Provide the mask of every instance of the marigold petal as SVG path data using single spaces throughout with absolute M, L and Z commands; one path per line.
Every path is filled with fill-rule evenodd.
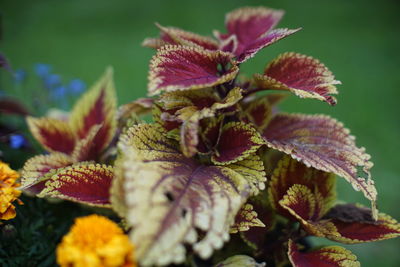
M 15 171 L 10 168 L 9 165 L 1 161 L 0 162 L 0 220 L 8 220 L 14 218 L 16 215 L 15 207 L 12 202 L 16 201 L 20 204 L 23 204 L 18 198 L 22 192 L 16 188 L 20 185 L 16 182 L 19 177 L 19 173 Z
M 133 267 L 137 267 L 134 257 L 134 246 L 130 243 L 129 239 L 117 225 L 117 224 L 103 216 L 93 215 L 77 218 L 74 223 L 69 232 L 63 237 L 62 242 L 58 245 L 56 253 L 57 255 L 57 262 L 61 267 L 74 266 L 109 267 L 125 266 Z

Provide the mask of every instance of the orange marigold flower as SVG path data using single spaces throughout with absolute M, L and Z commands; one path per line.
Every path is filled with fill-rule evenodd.
M 64 236 L 57 249 L 57 261 L 60 266 L 89 267 L 115 267 L 119 266 L 128 267 L 136 267 L 133 253 L 134 248 L 127 235 L 124 234 L 117 224 L 103 216 L 93 215 L 88 216 L 76 219 L 75 223 L 72 227 L 69 233 Z
M 10 168 L 9 165 L 1 161 L 0 162 L 0 220 L 8 220 L 14 218 L 16 215 L 15 206 L 11 203 L 17 200 L 21 205 L 22 203 L 18 198 L 22 191 L 15 189 L 20 185 L 16 181 L 19 177 L 18 173 Z

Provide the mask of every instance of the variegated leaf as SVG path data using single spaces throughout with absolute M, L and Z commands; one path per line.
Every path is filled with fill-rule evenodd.
M 138 116 L 146 114 L 151 112 L 153 107 L 154 100 L 151 98 L 139 98 L 139 99 L 123 105 L 118 108 L 117 117 L 118 122 L 119 120 L 119 125 L 124 125 L 124 122 L 132 116 L 133 114 Z
M 219 110 L 232 107 L 235 104 L 239 102 L 242 98 L 242 89 L 239 87 L 235 87 L 228 92 L 225 98 L 224 98 L 220 101 L 218 101 L 211 106 L 212 109 L 215 110 Z
M 248 43 L 252 41 L 260 36 L 273 29 L 280 21 L 284 14 L 284 10 L 276 10 L 264 7 L 242 7 L 229 12 L 226 16 L 225 21 L 225 25 L 229 34 L 234 34 L 238 35 L 242 43 Z
M 355 143 L 355 139 L 343 125 L 343 124 L 327 116 L 317 115 L 287 114 L 278 114 L 273 118 L 268 126 L 262 134 L 269 147 L 283 152 L 311 167 L 327 172 L 331 172 L 343 177 L 357 190 L 361 190 L 368 199 L 372 201 L 373 212 L 376 213 L 375 205 L 377 193 L 369 171 L 373 164 L 369 161 L 371 157 L 365 153 L 365 148 L 358 148 Z
M 173 92 L 162 94 L 157 103 L 161 106 L 163 110 L 169 114 L 171 119 L 181 122 L 190 118 L 194 113 L 199 111 L 205 108 L 209 109 L 214 102 L 218 101 L 217 97 L 209 90 L 196 90 L 194 91 L 181 91 Z
M 212 50 L 218 50 L 218 42 L 211 38 L 203 36 L 177 28 L 173 27 L 165 27 L 158 24 L 157 23 L 157 27 L 161 30 L 161 40 L 166 43 L 174 45 L 195 46 L 205 49 Z
M 61 120 L 50 118 L 45 117 L 41 118 L 27 117 L 27 123 L 32 134 L 46 150 L 50 151 L 66 153 L 67 154 L 71 154 L 75 146 L 75 135 L 67 122 Z
M 277 217 L 275 212 L 270 205 L 266 191 L 265 190 L 260 192 L 257 196 L 251 198 L 247 201 L 253 206 L 255 212 L 257 213 L 257 218 L 263 223 L 264 227 L 251 227 L 248 231 L 240 232 L 240 234 L 245 243 L 255 250 L 256 255 L 262 254 L 264 249 L 269 249 L 264 246 L 269 238 L 268 234 L 275 226 Z
M 164 91 L 173 91 L 180 90 L 197 89 L 211 87 L 233 80 L 237 74 L 239 69 L 231 59 L 229 54 L 219 51 L 211 51 L 202 49 L 197 47 L 179 46 L 163 46 L 152 59 L 150 65 L 150 69 L 148 91 L 150 95 L 154 95 Z M 232 65 L 227 69 L 220 72 L 218 67 Z
M 350 244 L 368 242 L 394 238 L 400 236 L 400 225 L 396 220 L 385 214 L 379 213 L 376 221 L 371 215 L 371 210 L 366 208 L 350 204 L 338 205 L 331 209 L 323 218 L 319 218 L 314 215 L 316 210 L 320 209 L 320 194 L 317 192 L 312 193 L 310 189 L 302 185 L 293 185 L 288 192 L 279 203 L 283 207 L 288 210 L 291 214 L 299 220 L 303 227 L 309 234 L 330 239 L 337 242 Z
M 65 154 L 56 152 L 48 155 L 42 155 L 36 156 L 32 158 L 25 162 L 24 166 L 21 172 L 21 188 L 25 191 L 32 193 L 39 193 L 44 187 L 45 182 L 51 175 L 55 173 L 57 169 L 66 167 L 72 164 L 73 162 L 72 158 Z
M 323 203 L 321 194 L 317 191 L 312 191 L 309 187 L 300 184 L 296 184 L 291 186 L 287 192 L 279 202 L 280 206 L 285 209 L 297 220 L 301 223 L 303 229 L 307 231 L 311 235 L 321 237 L 325 237 L 326 232 L 330 232 L 333 234 L 337 233 L 333 224 L 327 221 L 320 221 L 320 212 L 323 208 Z
M 63 199 L 81 203 L 94 206 L 107 207 L 110 205 L 110 193 L 109 193 L 113 176 L 113 167 L 102 164 L 96 164 L 89 162 L 80 162 L 68 167 L 58 169 L 45 183 L 45 187 L 37 196 L 42 197 L 46 196 Z
M 252 123 L 257 129 L 262 130 L 266 127 L 271 119 L 272 115 L 272 106 L 269 102 L 269 98 L 267 96 L 263 96 L 246 103 L 245 102 L 243 106 L 244 110 L 243 109 L 244 116 L 243 120 L 248 123 Z
M 213 115 L 215 111 L 223 109 L 228 108 L 237 103 L 242 99 L 242 90 L 238 87 L 231 89 L 225 97 L 221 99 L 217 94 L 215 88 L 207 88 L 199 90 L 178 91 L 165 93 L 161 95 L 158 101 L 162 106 L 166 110 L 172 110 L 175 114 L 179 115 L 180 120 L 184 120 L 189 118 L 194 112 L 203 110 L 210 109 L 210 111 L 205 111 L 203 116 L 209 114 Z
M 198 135 L 199 127 L 199 122 L 200 118 L 199 113 L 195 113 L 194 116 L 190 117 L 188 120 L 184 121 L 181 127 L 180 136 L 180 140 L 181 150 L 183 154 L 187 157 L 191 157 L 196 154 L 197 150 L 197 147 L 199 143 L 199 133 Z
M 159 103 L 155 103 L 153 106 L 152 112 L 153 120 L 156 124 L 160 126 L 169 134 L 172 130 L 176 136 L 179 137 L 179 133 L 175 134 L 178 130 L 181 125 L 181 121 L 178 121 L 174 115 L 174 113 L 178 109 L 171 110 L 167 110 L 162 107 Z
M 79 139 L 83 139 L 87 137 L 94 125 L 102 125 L 93 141 L 94 150 L 98 153 L 102 152 L 110 143 L 115 133 L 117 124 L 116 115 L 116 98 L 113 80 L 113 70 L 109 67 L 105 73 L 97 83 L 88 91 L 83 95 L 75 105 L 70 116 L 70 124 L 74 133 L 76 133 Z
M 331 208 L 336 198 L 336 179 L 334 174 L 329 173 L 312 168 L 310 168 L 286 155 L 278 162 L 278 163 L 272 174 L 269 187 L 268 189 L 270 202 L 273 208 L 277 210 L 281 214 L 290 218 L 291 218 L 286 209 L 283 209 L 279 203 L 288 192 L 289 188 L 295 185 L 302 185 L 306 187 L 311 195 L 317 194 L 321 197 L 319 205 L 318 203 L 319 210 L 315 211 L 316 204 L 313 204 L 314 207 L 307 207 L 307 209 L 313 209 L 313 213 L 316 212 L 312 216 L 307 218 L 319 219 Z M 306 200 L 308 196 L 304 196 L 304 200 Z M 313 197 L 314 201 L 318 200 Z
M 161 114 L 165 120 L 161 121 L 162 125 L 170 126 L 172 124 L 164 122 L 167 120 L 182 123 L 180 131 L 180 141 L 182 153 L 188 157 L 193 156 L 197 151 L 197 147 L 199 143 L 199 133 L 200 121 L 206 118 L 214 117 L 217 113 L 233 106 L 242 98 L 241 89 L 237 87 L 229 91 L 226 97 L 222 99 L 219 98 L 213 88 L 202 89 L 202 90 L 181 91 L 165 93 L 161 96 L 159 102 L 167 112 Z
M 302 29 L 301 28 L 295 29 L 279 28 L 281 29 L 275 29 L 263 35 L 258 38 L 253 42 L 252 43 L 245 46 L 244 50 L 240 53 L 240 45 L 239 45 L 236 53 L 237 57 L 237 59 L 236 57 L 238 63 L 242 63 L 255 56 L 255 54 L 259 52 L 262 49 L 268 46 L 273 44 L 278 41 L 295 33 Z
M 179 120 L 183 121 L 181 128 L 181 136 L 180 141 L 182 153 L 188 157 L 193 156 L 198 151 L 197 148 L 199 144 L 199 129 L 201 120 L 214 117 L 219 112 L 224 113 L 221 110 L 227 109 L 235 105 L 242 97 L 240 88 L 237 87 L 232 89 L 224 99 L 220 100 L 217 99 L 210 103 L 211 96 L 207 102 L 205 98 L 200 97 L 196 100 L 192 97 L 190 97 L 192 105 L 181 109 L 176 112 L 178 116 Z M 219 138 L 211 140 L 213 145 L 217 144 Z
M 317 60 L 311 57 L 295 53 L 284 53 L 272 61 L 266 68 L 263 75 L 255 74 L 255 80 L 258 86 L 258 87 L 266 89 L 287 90 L 292 92 L 298 96 L 304 98 L 315 98 L 326 102 L 332 105 L 336 104 L 336 99 L 330 95 L 333 94 L 338 94 L 337 89 L 335 85 L 340 84 L 340 81 L 337 81 L 331 71 L 324 65 Z
M 273 30 L 273 29 L 283 16 L 284 12 L 280 10 L 269 9 L 262 7 L 244 7 L 235 10 L 227 14 L 225 23 L 228 33 L 226 34 L 222 34 L 216 33 L 217 37 L 222 41 L 220 48 L 224 51 L 231 52 L 235 54 L 239 63 L 243 62 L 252 57 L 260 50 L 265 47 L 285 37 L 294 33 L 299 30 L 279 29 Z
M 166 94 L 170 97 L 169 101 L 163 100 L 166 98 L 161 98 L 161 102 L 162 100 L 166 109 L 178 109 L 175 113 L 180 120 L 183 121 L 189 119 L 195 112 L 199 112 L 199 117 L 200 119 L 209 117 L 213 117 L 218 110 L 224 113 L 230 113 L 231 108 L 242 99 L 242 89 L 238 87 L 235 87 L 227 93 L 227 95 L 222 99 L 218 96 L 217 96 L 214 88 L 209 88 L 201 90 L 177 92 Z M 171 95 L 175 94 L 175 96 Z
M 307 252 L 300 251 L 296 243 L 289 239 L 289 247 L 288 254 L 290 261 L 294 267 L 316 267 L 314 266 L 323 267 L 359 267 L 360 263 L 357 261 L 357 257 L 350 251 L 342 247 L 338 246 L 333 246 L 325 247 Z
M 279 202 L 280 206 L 281 206 L 287 210 L 297 219 L 302 223 L 304 227 L 309 228 L 308 224 L 312 224 L 313 222 L 318 220 L 321 216 L 321 211 L 323 208 L 323 199 L 321 195 L 318 191 L 313 193 L 311 189 L 304 185 L 299 184 L 295 184 L 289 188 L 287 192 Z
M 400 236 L 400 224 L 394 219 L 383 213 L 378 213 L 378 219 L 374 220 L 371 215 L 371 210 L 362 206 L 351 204 L 340 204 L 333 207 L 323 219 L 330 221 L 326 224 L 322 223 L 322 225 L 326 225 L 333 224 L 336 231 L 329 231 L 329 226 L 324 233 L 325 237 L 338 242 L 345 243 L 358 243 L 375 241 L 393 238 Z
M 127 229 L 129 226 L 126 220 L 129 211 L 128 208 L 128 204 L 126 194 L 125 188 L 130 186 L 125 184 L 125 168 L 121 167 L 124 163 L 125 158 L 119 156 L 114 163 L 114 178 L 113 178 L 110 190 L 110 201 L 113 209 L 125 222 Z
M 75 163 L 76 162 L 94 160 L 98 159 L 99 155 L 99 151 L 96 150 L 98 146 L 97 147 L 95 142 L 98 134 L 101 134 L 100 129 L 101 131 L 102 126 L 101 124 L 97 124 L 92 127 L 89 131 L 85 138 L 79 140 L 77 143 L 71 156 Z
M 226 167 L 238 173 L 245 178 L 248 184 L 250 193 L 253 196 L 259 194 L 260 190 L 265 190 L 266 175 L 264 171 L 264 167 L 262 162 L 258 155 L 254 154 L 244 159 L 230 164 L 225 166 Z
M 221 116 L 205 119 L 201 121 L 202 128 L 200 132 L 200 134 L 199 143 L 197 147 L 197 151 L 203 154 L 211 154 L 215 152 L 215 148 L 216 144 L 218 144 L 220 136 L 224 118 L 224 115 L 219 115 Z
M 231 122 L 226 124 L 222 127 L 221 134 L 217 145 L 215 154 L 212 156 L 211 160 L 216 164 L 224 165 L 232 163 L 243 159 L 254 153 L 259 148 L 264 144 L 264 142 L 261 136 L 251 125 L 240 122 Z
M 236 256 L 232 256 L 221 262 L 215 265 L 214 267 L 262 267 L 266 266 L 265 263 L 257 263 L 252 257 L 245 255 L 234 255 Z
M 206 89 L 194 90 L 167 92 L 160 96 L 157 102 L 159 104 L 166 110 L 171 111 L 175 115 L 182 121 L 188 119 L 194 112 L 199 111 L 206 108 L 211 108 L 216 102 L 220 101 L 218 96 L 213 88 L 204 88 Z
M 233 226 L 231 226 L 230 231 L 230 233 L 234 233 L 246 231 L 253 227 L 265 227 L 265 226 L 259 218 L 258 220 L 257 214 L 253 209 L 252 205 L 248 203 L 245 203 L 241 208 L 237 214 L 235 218 L 235 222 Z
M 233 224 L 235 215 L 248 196 L 255 191 L 254 187 L 260 187 L 265 179 L 260 160 L 255 157 L 248 161 L 239 162 L 226 166 L 215 166 L 205 165 L 190 158 L 186 158 L 179 150 L 179 145 L 176 141 L 166 138 L 160 128 L 154 125 L 142 124 L 131 128 L 121 137 L 120 144 L 121 157 L 117 161 L 117 168 L 124 170 L 115 172 L 121 176 L 116 178 L 115 186 L 122 188 L 125 196 L 125 204 L 117 200 L 113 205 L 123 205 L 127 207 L 117 209 L 121 212 L 126 212 L 127 221 L 134 227 L 130 235 L 133 242 L 137 244 L 136 253 L 139 260 L 143 265 L 165 265 L 172 262 L 177 263 L 183 262 L 185 258 L 185 251 L 184 244 L 192 244 L 194 251 L 204 258 L 210 257 L 213 250 L 220 248 L 229 237 L 229 228 Z M 200 229 L 204 233 L 204 237 L 199 239 L 196 229 Z

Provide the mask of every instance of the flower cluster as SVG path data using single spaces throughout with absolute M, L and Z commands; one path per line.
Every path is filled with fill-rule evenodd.
M 58 100 L 67 99 L 69 95 L 78 95 L 82 93 L 85 89 L 85 83 L 79 79 L 74 79 L 70 81 L 66 84 L 63 84 L 61 77 L 59 74 L 52 73 L 52 67 L 47 64 L 39 63 L 35 65 L 35 70 L 36 74 L 40 79 L 44 88 L 49 91 L 50 97 L 54 100 Z M 21 69 L 16 71 L 15 78 L 16 82 L 22 82 L 26 77 L 26 72 Z M 61 103 L 66 103 L 65 101 Z
M 52 102 L 63 108 L 67 108 L 69 105 L 69 99 L 80 95 L 86 88 L 85 83 L 81 80 L 76 78 L 72 79 L 65 83 L 61 75 L 53 72 L 50 64 L 38 63 L 34 65 L 34 77 L 30 77 L 31 73 L 26 70 L 21 68 L 13 71 L 7 62 L 8 65 L 2 67 L 8 70 L 12 75 L 14 84 L 14 88 L 13 92 L 0 92 L 4 95 L 12 94 L 15 98 L 15 92 L 20 91 L 21 87 L 24 87 L 26 82 L 32 78 L 34 80 L 36 89 L 44 90 L 42 96 L 49 96 L 49 98 L 43 99 L 36 96 L 35 99 L 36 103 L 30 103 L 34 106 L 38 101 L 42 105 L 48 106 L 48 103 Z
M 16 201 L 20 204 L 23 204 L 18 198 L 22 192 L 16 188 L 20 185 L 16 182 L 20 175 L 16 171 L 12 170 L 6 163 L 0 161 L 0 220 L 8 220 L 14 218 L 16 215 L 15 207 L 12 202 Z
M 116 267 L 120 266 L 127 267 L 136 267 L 133 254 L 134 249 L 127 236 L 123 232 L 115 223 L 104 217 L 96 215 L 91 215 L 86 217 L 78 218 L 68 234 L 64 236 L 62 241 L 57 249 L 57 261 L 60 266 L 72 266 L 111 267 Z
M 359 266 L 356 256 L 346 249 L 336 246 L 314 248 L 307 241 L 312 235 L 343 243 L 356 243 L 394 238 L 400 235 L 400 223 L 376 209 L 377 192 L 370 176 L 371 160 L 364 148 L 357 147 L 354 136 L 339 122 L 329 116 L 280 113 L 277 105 L 288 95 L 317 99 L 332 105 L 336 104 L 337 80 L 327 67 L 312 57 L 296 53 L 285 53 L 272 60 L 262 72 L 246 78 L 238 78 L 242 63 L 248 61 L 262 49 L 298 31 L 275 27 L 283 16 L 283 11 L 259 7 L 244 7 L 231 12 L 225 17 L 226 33 L 214 32 L 215 38 L 201 36 L 181 29 L 158 25 L 161 37 L 145 39 L 144 45 L 158 50 L 150 63 L 148 91 L 150 98 L 142 98 L 117 108 L 111 69 L 79 100 L 66 117 L 28 117 L 27 122 L 33 135 L 49 153 L 33 157 L 25 163 L 22 173 L 22 188 L 41 197 L 54 197 L 105 208 L 111 208 L 126 222 L 130 240 L 135 246 L 135 257 L 142 266 L 178 264 L 184 263 L 190 254 L 192 259 L 206 261 L 205 265 L 228 266 L 280 266 L 290 263 L 294 266 Z M 74 265 L 72 258 L 93 263 L 113 250 L 126 253 L 119 244 L 109 243 L 113 230 L 102 238 L 95 218 L 77 222 L 58 249 L 59 263 Z M 360 205 L 336 203 L 335 175 L 345 179 L 371 201 L 371 209 Z M 238 243 L 249 256 L 233 255 L 228 248 L 222 251 L 227 259 L 220 263 L 212 254 L 227 243 L 232 235 L 237 235 L 230 242 Z M 153 123 L 145 123 L 140 116 L 152 112 Z M 121 258 L 111 257 L 109 266 L 121 265 Z M 98 242 L 107 243 L 104 249 Z
M 8 70 L 13 82 L 4 86 L 7 90 L 0 90 L 0 115 L 10 115 L 23 118 L 28 115 L 45 113 L 52 117 L 63 115 L 62 109 L 67 109 L 71 106 L 71 101 L 78 97 L 86 88 L 85 83 L 79 79 L 72 79 L 67 82 L 65 82 L 61 75 L 53 72 L 50 64 L 38 63 L 34 65 L 34 75 L 23 69 L 12 70 L 10 65 L 6 60 L 4 56 L 0 55 L 0 63 L 2 57 L 4 62 L 2 67 Z M 18 129 L 23 128 L 17 123 L 23 120 L 9 120 L 8 116 L 0 117 L 0 142 L 5 144 L 12 149 L 23 149 L 28 152 L 32 148 L 26 136 Z M 29 90 L 26 90 L 28 86 L 36 88 L 34 96 L 29 95 Z

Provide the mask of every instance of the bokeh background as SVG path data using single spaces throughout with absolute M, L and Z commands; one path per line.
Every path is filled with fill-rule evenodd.
M 120 1 L 98 0 L 0 0 L 0 9 L 2 20 L 2 39 L 0 43 L 0 51 L 6 55 L 14 68 L 32 69 L 33 64 L 40 62 L 51 64 L 56 72 L 61 73 L 66 80 L 77 77 L 90 84 L 98 78 L 108 65 L 113 65 L 115 72 L 115 81 L 121 105 L 146 94 L 148 63 L 154 51 L 141 47 L 142 39 L 159 34 L 153 22 L 169 26 L 175 26 L 210 36 L 213 29 L 223 30 L 224 14 L 237 7 L 245 5 L 262 5 L 286 10 L 286 15 L 279 26 L 292 28 L 303 27 L 302 31 L 264 50 L 243 65 L 244 72 L 249 74 L 262 71 L 266 63 L 280 53 L 287 51 L 294 51 L 314 56 L 326 64 L 343 84 L 339 88 L 338 104 L 334 107 L 315 100 L 305 100 L 291 97 L 281 107 L 288 112 L 317 113 L 329 114 L 343 122 L 357 138 L 358 145 L 366 147 L 375 164 L 372 172 L 379 194 L 379 209 L 400 221 L 400 166 L 399 162 L 400 144 L 400 110 L 399 106 L 400 90 L 400 5 L 398 0 L 369 1 L 363 0 L 346 0 L 324 1 L 304 0 L 300 1 L 288 0 L 259 1 L 253 0 L 202 1 L 154 0 L 140 1 L 124 0 Z M 374 243 L 348 246 L 359 258 L 363 266 L 400 266 L 400 239 Z M 359 192 L 354 192 L 351 186 L 339 179 L 339 198 L 368 205 Z M 23 89 L 33 92 L 37 89 L 33 84 Z

